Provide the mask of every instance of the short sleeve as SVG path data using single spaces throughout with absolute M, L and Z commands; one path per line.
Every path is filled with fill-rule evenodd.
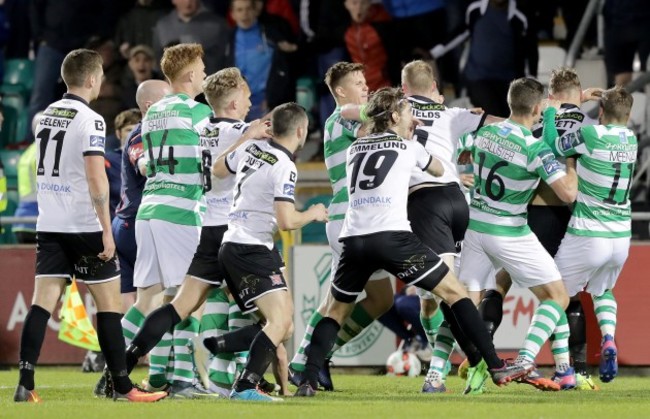
M 80 124 L 80 134 L 82 138 L 82 150 L 83 156 L 104 156 L 105 146 L 105 124 L 103 118 L 98 115 L 94 115 L 94 117 L 88 118 Z
M 419 142 L 414 141 L 409 143 L 410 144 L 416 159 L 416 163 L 417 167 L 424 171 L 429 167 L 433 158 Z
M 295 165 L 292 161 L 286 160 L 279 160 L 272 172 L 274 192 L 274 201 L 281 201 L 295 203 L 295 187 L 297 179 L 297 170 Z
M 359 130 L 361 126 L 361 122 L 351 120 L 343 119 L 341 118 L 339 121 L 343 129 L 343 134 L 349 137 L 357 138 Z
M 239 162 L 246 153 L 246 148 L 249 144 L 249 142 L 246 142 L 240 146 L 236 149 L 229 153 L 225 158 L 224 162 L 227 169 L 232 175 L 236 174 L 237 169 Z
M 453 123 L 451 124 L 452 130 L 452 138 L 454 139 L 458 138 L 467 133 L 471 133 L 476 131 L 483 126 L 487 115 L 486 111 L 480 114 L 472 112 L 471 110 L 463 108 L 447 108 L 446 112 L 450 112 Z
M 540 140 L 536 140 L 528 149 L 528 171 L 531 172 L 537 173 L 539 177 L 549 185 L 566 175 L 562 165 L 556 158 L 549 146 Z

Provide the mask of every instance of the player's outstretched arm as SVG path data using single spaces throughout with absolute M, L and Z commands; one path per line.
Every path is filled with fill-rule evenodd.
M 115 253 L 115 245 L 112 233 L 109 206 L 109 186 L 105 168 L 104 156 L 96 156 L 92 155 L 84 157 L 85 171 L 92 203 L 100 223 L 103 231 L 102 238 L 104 249 L 98 256 L 101 260 L 109 260 L 113 258 Z
M 296 210 L 294 202 L 280 201 L 275 201 L 274 206 L 278 227 L 282 230 L 294 230 L 302 227 L 311 222 L 328 222 L 328 212 L 326 207 L 321 203 L 310 206 L 306 211 L 301 212 Z
M 573 203 L 576 199 L 578 191 L 578 181 L 576 169 L 576 163 L 575 159 L 567 159 L 566 168 L 567 174 L 553 182 L 549 185 L 561 200 L 566 203 Z
M 432 175 L 438 177 L 443 175 L 445 171 L 445 170 L 441 162 L 436 158 L 432 156 L 429 164 L 426 169 L 427 172 Z

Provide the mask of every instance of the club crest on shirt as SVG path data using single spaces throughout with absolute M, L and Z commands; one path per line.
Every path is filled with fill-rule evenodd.
M 272 286 L 279 286 L 283 285 L 283 281 L 282 276 L 281 274 L 273 274 L 275 275 L 270 275 L 271 283 Z

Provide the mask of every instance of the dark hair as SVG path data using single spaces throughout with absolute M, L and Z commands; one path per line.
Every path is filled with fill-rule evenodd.
M 308 118 L 307 114 L 303 107 L 293 102 L 289 102 L 275 107 L 272 114 L 272 129 L 274 136 L 282 137 L 288 134 L 295 129 L 298 124 L 304 121 Z
M 141 122 L 142 118 L 142 114 L 140 110 L 136 108 L 132 108 L 121 112 L 115 117 L 114 124 L 116 130 L 119 130 L 123 128 L 128 125 L 132 125 Z
M 605 118 L 622 122 L 626 121 L 629 117 L 634 100 L 632 95 L 627 90 L 621 86 L 616 86 L 603 92 L 600 101 L 600 105 L 603 109 Z
M 95 51 L 87 49 L 76 49 L 67 54 L 63 61 L 61 68 L 61 75 L 67 87 L 83 87 L 87 78 L 102 68 L 103 61 L 99 53 Z
M 508 104 L 513 115 L 529 115 L 533 112 L 533 108 L 537 105 L 541 103 L 544 95 L 544 88 L 542 84 L 536 80 L 531 78 L 519 78 L 511 82 L 509 87 L 507 99 Z
M 404 95 L 401 89 L 389 87 L 384 87 L 373 93 L 366 107 L 365 112 L 368 118 L 368 125 L 369 133 L 381 133 L 387 131 L 395 122 L 392 117 L 393 112 L 400 112 L 403 103 Z
M 363 64 L 358 63 L 342 62 L 337 62 L 328 69 L 325 76 L 325 82 L 333 96 L 335 96 L 335 89 L 340 83 L 343 78 L 349 74 L 355 72 L 363 72 L 365 68 Z

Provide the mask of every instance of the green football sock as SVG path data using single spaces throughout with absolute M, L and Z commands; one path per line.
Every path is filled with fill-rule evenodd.
M 602 336 L 609 335 L 615 337 L 617 317 L 617 303 L 611 290 L 607 290 L 602 296 L 592 296 L 596 316 Z

